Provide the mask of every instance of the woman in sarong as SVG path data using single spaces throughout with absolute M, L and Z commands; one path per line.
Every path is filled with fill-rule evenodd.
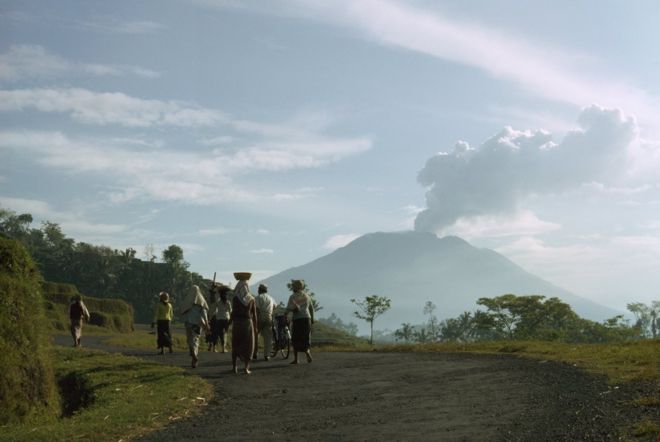
M 245 363 L 245 373 L 250 375 L 250 363 L 255 346 L 255 333 L 257 325 L 255 297 L 250 293 L 248 281 L 252 274 L 244 272 L 233 274 L 238 281 L 234 290 L 234 296 L 232 302 L 232 310 L 231 314 L 232 326 L 232 356 L 233 372 L 237 374 L 237 359 L 239 358 Z
M 198 286 L 193 284 L 192 288 L 180 307 L 180 313 L 185 325 L 188 346 L 191 359 L 191 364 L 194 369 L 198 364 L 199 341 L 202 330 L 208 333 L 208 305 Z
M 158 354 L 163 354 L 165 347 L 169 347 L 169 352 L 173 353 L 173 346 L 170 328 L 170 324 L 173 318 L 173 309 L 171 304 L 169 301 L 169 294 L 166 292 L 160 292 L 159 296 L 160 300 L 157 304 L 155 310 L 154 319 L 151 325 L 152 329 L 157 325 L 157 348 L 160 350 Z
M 312 363 L 311 349 L 311 326 L 314 322 L 314 312 L 311 298 L 305 291 L 305 283 L 301 280 L 292 280 L 291 285 L 291 289 L 293 292 L 288 301 L 287 310 L 293 312 L 292 333 L 292 340 L 294 352 L 294 359 L 290 364 L 298 364 L 298 352 L 305 352 L 308 363 Z

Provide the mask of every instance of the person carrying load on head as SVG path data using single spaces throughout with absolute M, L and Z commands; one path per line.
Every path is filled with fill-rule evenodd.
M 232 311 L 231 316 L 232 324 L 232 371 L 237 374 L 237 359 L 239 358 L 245 363 L 245 373 L 250 375 L 250 363 L 254 352 L 257 323 L 255 298 L 250 292 L 248 282 L 251 276 L 250 272 L 237 272 L 233 274 L 238 281 L 234 289 L 234 295 L 232 301 Z
M 169 301 L 169 293 L 162 291 L 159 295 L 159 301 L 156 305 L 154 317 L 151 327 L 152 329 L 157 325 L 157 348 L 160 350 L 158 354 L 163 354 L 165 346 L 169 348 L 169 352 L 173 353 L 173 344 L 170 329 L 170 324 L 173 318 L 173 309 L 171 304 Z
M 83 320 L 89 322 L 90 318 L 90 314 L 80 295 L 78 294 L 73 297 L 69 306 L 70 328 L 71 334 L 74 342 L 73 347 L 81 347 L 81 342 Z
M 272 338 L 273 312 L 275 305 L 275 300 L 267 293 L 268 287 L 264 284 L 260 284 L 258 288 L 258 294 L 255 298 L 257 315 L 257 330 L 255 340 L 255 347 L 253 357 L 253 359 L 257 359 L 258 349 L 258 337 L 260 333 L 264 341 L 264 357 L 267 362 L 270 358 L 272 347 Z

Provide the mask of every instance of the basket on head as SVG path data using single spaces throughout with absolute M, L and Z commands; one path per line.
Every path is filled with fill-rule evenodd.
M 252 275 L 252 273 L 248 272 L 234 272 L 234 276 L 236 280 L 241 281 L 239 280 L 244 280 L 246 281 L 250 279 Z

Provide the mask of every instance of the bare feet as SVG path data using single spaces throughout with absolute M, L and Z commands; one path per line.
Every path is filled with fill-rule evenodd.
M 251 370 L 249 368 L 245 368 L 245 374 L 247 375 L 251 374 Z
M 198 364 L 198 357 L 194 355 L 192 357 L 192 368 L 196 368 Z
M 307 362 L 310 363 L 312 362 L 312 357 L 310 352 L 309 351 L 307 352 L 306 353 Z

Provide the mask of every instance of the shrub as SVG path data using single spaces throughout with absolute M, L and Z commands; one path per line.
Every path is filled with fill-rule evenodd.
M 50 358 L 51 354 L 46 333 L 43 299 L 39 284 L 40 277 L 35 264 L 23 246 L 18 242 L 0 237 L 0 355 L 0 424 L 24 421 L 43 414 L 56 415 L 59 408 L 59 401 Z

